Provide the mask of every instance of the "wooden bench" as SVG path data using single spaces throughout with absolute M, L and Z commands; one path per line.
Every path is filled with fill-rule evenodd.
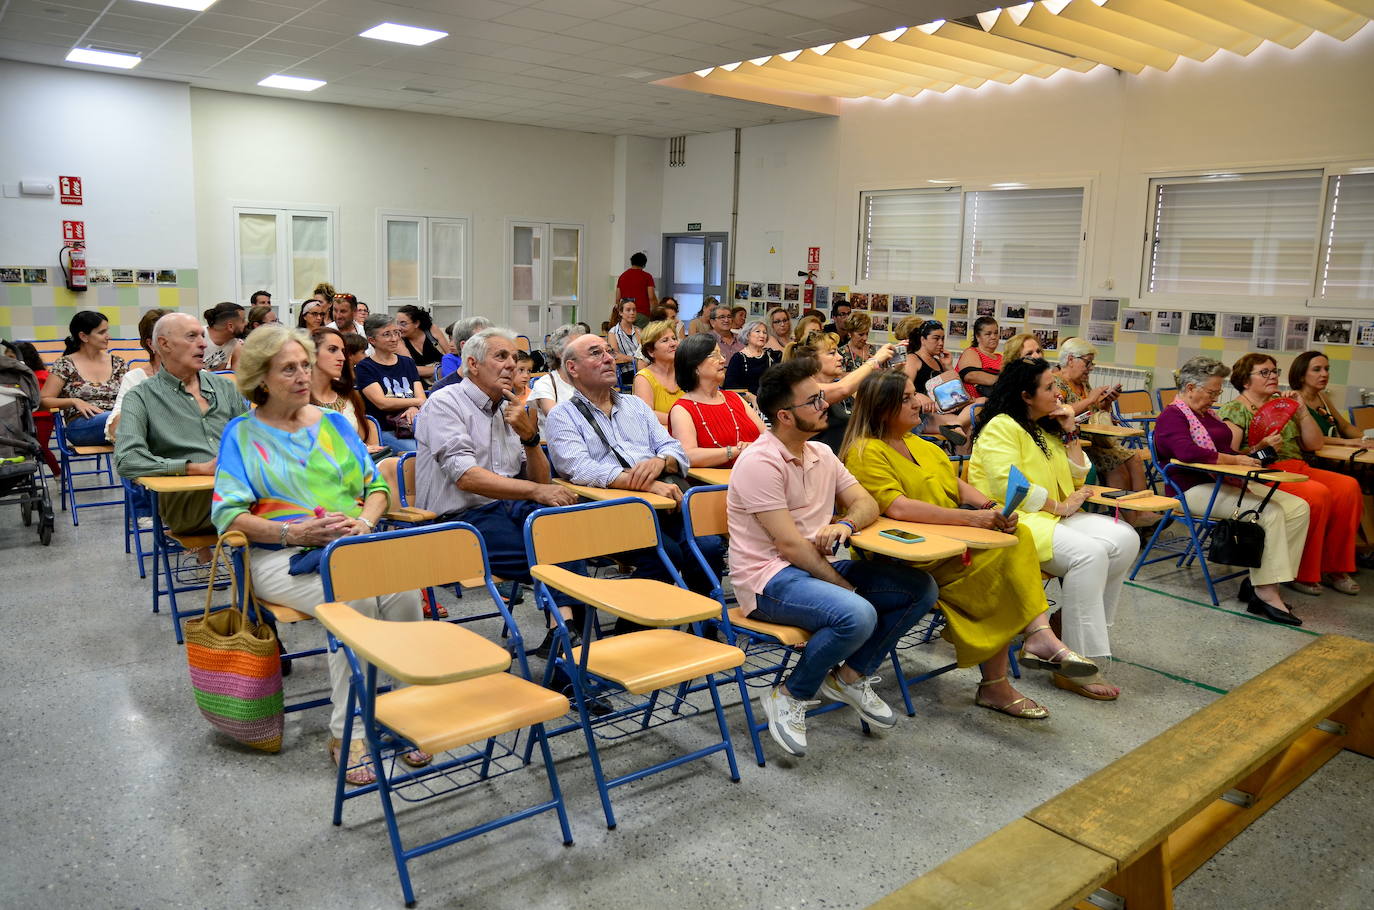
M 873 905 L 884 910 L 916 908 L 1023 908 L 1092 907 L 1081 902 L 1101 887 L 1124 900 L 1126 908 L 1173 908 L 1172 890 L 1263 813 L 1344 748 L 1374 759 L 1374 644 L 1336 635 L 1326 635 L 1036 809 Z

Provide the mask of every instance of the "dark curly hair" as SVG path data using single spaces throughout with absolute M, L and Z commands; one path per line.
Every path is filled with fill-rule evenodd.
M 1025 395 L 1035 396 L 1042 374 L 1053 366 L 1047 361 L 1019 359 L 1006 365 L 988 395 L 986 403 L 978 412 L 974 440 L 995 416 L 1006 414 L 1033 438 L 1037 445 L 1048 457 L 1049 451 L 1045 442 L 1045 432 L 1059 433 L 1059 425 L 1047 416 L 1035 421 L 1031 420 Z

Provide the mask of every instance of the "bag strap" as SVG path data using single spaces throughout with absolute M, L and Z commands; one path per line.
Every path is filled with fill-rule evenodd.
M 632 467 L 614 446 L 610 442 L 591 412 L 590 406 L 585 399 L 575 396 L 569 400 L 592 428 L 603 443 L 613 454 L 622 468 L 629 471 Z
M 209 580 L 207 586 L 206 601 L 203 619 L 208 620 L 212 609 L 215 587 L 216 570 L 222 561 L 229 570 L 231 597 L 231 609 L 238 609 L 242 614 L 243 606 L 240 596 L 237 579 L 224 552 L 225 543 L 222 535 L 217 541 L 208 567 L 209 571 Z

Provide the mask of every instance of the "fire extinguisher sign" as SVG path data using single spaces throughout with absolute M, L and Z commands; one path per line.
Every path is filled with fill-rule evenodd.
M 59 176 L 60 203 L 64 205 L 83 205 L 83 192 L 81 178 L 73 176 Z
M 820 265 L 820 247 L 808 247 L 808 265 L 807 270 L 813 272 L 818 272 Z
M 86 239 L 84 235 L 84 221 L 63 220 L 62 224 L 63 234 L 63 241 L 67 243 L 84 243 Z

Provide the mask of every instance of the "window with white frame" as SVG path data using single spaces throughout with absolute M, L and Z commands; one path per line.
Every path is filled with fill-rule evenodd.
M 1155 294 L 1234 295 L 1254 297 L 1307 298 L 1312 294 L 1322 213 L 1321 170 L 1157 178 L 1150 181 L 1150 219 L 1143 292 Z
M 317 284 L 330 281 L 334 274 L 336 212 L 328 208 L 283 207 L 238 205 L 233 207 L 236 260 L 236 299 L 244 300 L 256 290 L 267 290 L 280 305 L 308 298 Z
M 467 265 L 469 258 L 468 218 L 384 212 L 380 216 L 378 235 L 381 248 L 381 268 L 384 305 L 390 312 L 403 305 L 419 305 L 431 310 L 436 323 L 447 324 L 466 315 Z
M 931 189 L 866 192 L 861 195 L 859 279 L 874 281 L 951 283 L 958 268 L 961 190 L 956 186 Z
M 1316 296 L 1324 300 L 1374 300 L 1374 172 L 1363 168 L 1364 172 L 1331 174 L 1328 178 L 1325 212 L 1321 233 L 1321 250 L 1317 278 Z

